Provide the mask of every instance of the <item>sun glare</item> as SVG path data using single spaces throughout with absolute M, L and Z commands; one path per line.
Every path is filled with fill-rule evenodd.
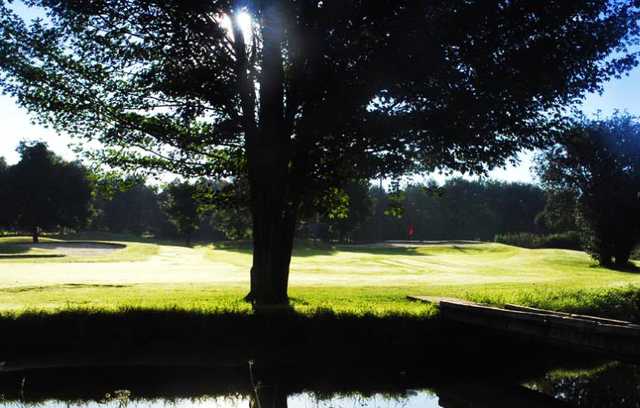
M 246 42 L 250 43 L 252 39 L 252 19 L 250 14 L 245 11 L 240 11 L 236 16 L 237 22 L 244 36 Z M 231 17 L 227 13 L 217 18 L 220 25 L 227 33 L 230 39 L 234 41 L 233 29 L 232 31 Z
M 250 39 L 252 32 L 252 20 L 251 15 L 247 12 L 243 11 L 238 14 L 236 18 L 237 18 L 238 23 L 246 39 Z

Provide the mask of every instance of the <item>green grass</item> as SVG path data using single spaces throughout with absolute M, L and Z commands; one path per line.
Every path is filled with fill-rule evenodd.
M 512 303 L 562 310 L 636 319 L 640 317 L 640 297 L 636 289 L 640 284 L 640 273 L 614 271 L 596 266 L 588 255 L 578 251 L 546 249 L 524 249 L 498 244 L 440 245 L 413 248 L 340 247 L 328 249 L 304 248 L 295 250 L 290 281 L 290 294 L 295 311 L 306 314 L 329 311 L 336 314 L 385 316 L 390 315 L 435 316 L 434 306 L 406 300 L 406 295 L 426 295 L 456 297 L 495 304 Z M 0 313 L 18 315 L 27 312 L 57 313 L 61 310 L 78 310 L 115 312 L 134 309 L 187 310 L 209 313 L 221 312 L 250 313 L 250 307 L 240 299 L 248 290 L 248 272 L 251 261 L 251 251 L 242 248 L 205 246 L 189 247 L 148 242 L 120 241 L 128 247 L 106 255 L 83 257 L 0 259 Z M 0 238 L 0 254 L 10 253 L 16 238 Z M 44 254 L 47 250 L 37 249 L 33 254 Z

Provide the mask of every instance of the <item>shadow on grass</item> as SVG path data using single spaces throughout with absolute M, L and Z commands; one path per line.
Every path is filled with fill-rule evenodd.
M 450 249 L 464 253 L 474 253 L 486 251 L 482 248 L 475 248 L 474 245 L 482 242 L 457 240 L 449 241 L 414 241 L 400 242 L 398 246 L 392 246 L 393 243 L 353 244 L 355 245 L 334 244 L 313 240 L 296 240 L 294 247 L 294 256 L 299 257 L 328 256 L 340 252 L 362 253 L 376 255 L 397 255 L 406 256 L 410 255 L 429 256 L 434 254 L 420 250 L 422 246 L 427 245 L 442 246 L 443 249 Z M 144 243 L 162 245 L 169 245 L 190 248 L 201 245 L 208 245 L 213 244 L 217 249 L 250 255 L 252 252 L 253 244 L 251 240 L 228 241 L 194 241 L 191 245 L 187 245 L 182 241 L 159 239 L 153 237 L 139 236 L 128 234 L 101 232 L 82 232 L 82 233 L 62 235 L 47 235 L 51 238 L 72 241 L 114 241 Z M 440 252 L 436 248 L 434 252 Z
M 589 268 L 606 270 L 618 272 L 624 272 L 636 274 L 640 273 L 640 267 L 634 263 L 630 262 L 623 266 L 612 265 L 604 266 L 597 263 L 592 263 L 594 264 L 589 265 Z
M 210 242 L 201 242 L 195 241 L 188 245 L 182 240 L 161 239 L 150 236 L 140 236 L 132 234 L 120 233 L 98 232 L 80 232 L 82 233 L 68 234 L 62 234 L 50 235 L 47 237 L 61 240 L 70 241 L 102 242 L 107 241 L 114 241 L 138 243 L 176 246 L 188 248 L 191 248 L 200 244 L 207 244 Z
M 66 255 L 60 254 L 29 254 L 29 252 L 32 248 L 32 244 L 11 243 L 7 244 L 0 244 L 0 260 L 5 259 L 29 259 L 52 258 L 56 258 L 63 257 Z
M 2 254 L 0 252 L 0 260 L 5 259 L 39 259 L 58 258 L 62 258 L 66 256 L 67 255 L 59 254 L 14 254 L 10 255 Z
M 332 245 L 321 243 L 303 241 L 299 241 L 294 244 L 293 257 L 306 257 L 331 255 L 343 250 L 342 248 L 337 248 Z M 251 255 L 253 252 L 253 245 L 251 241 L 242 240 L 244 241 L 226 241 L 214 243 L 215 249 L 238 253 L 240 254 Z
M 31 249 L 25 245 L 21 244 L 11 243 L 6 244 L 0 244 L 0 257 L 5 256 L 15 256 L 19 254 L 23 254 L 28 252 Z
M 113 284 L 92 284 L 70 283 L 63 284 L 56 285 L 34 286 L 26 286 L 10 287 L 0 288 L 0 293 L 16 293 L 33 292 L 44 291 L 49 290 L 53 288 L 58 289 L 96 289 L 107 288 L 105 289 L 122 288 L 130 287 L 133 285 Z
M 635 264 L 631 262 L 630 262 L 625 265 L 620 267 L 617 266 L 610 269 L 612 269 L 617 271 L 635 273 L 640 273 L 640 267 Z
M 301 258 L 319 256 L 329 256 L 334 255 L 339 252 L 350 253 L 358 253 L 374 255 L 400 256 L 417 255 L 425 256 L 431 254 L 419 253 L 415 247 L 366 247 L 344 246 L 341 245 L 328 247 L 318 247 L 298 246 L 293 249 L 293 257 Z M 251 247 L 241 246 L 230 244 L 223 245 L 215 244 L 216 249 L 248 255 L 251 255 L 253 251 Z
M 387 247 L 365 246 L 361 247 L 353 246 L 338 246 L 337 249 L 342 252 L 361 253 L 365 253 L 375 255 L 420 255 L 431 255 L 427 254 L 418 252 L 418 247 Z

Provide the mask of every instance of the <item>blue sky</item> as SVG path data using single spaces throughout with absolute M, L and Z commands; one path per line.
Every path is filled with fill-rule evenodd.
M 0 134 L 0 156 L 5 157 L 8 163 L 13 164 L 19 159 L 15 150 L 20 140 L 45 140 L 51 149 L 68 160 L 77 158 L 69 147 L 71 140 L 68 136 L 56 134 L 53 130 L 47 129 L 40 125 L 33 124 L 30 115 L 24 110 L 16 105 L 15 101 L 10 96 L 0 95 L 0 117 L 3 125 Z M 582 110 L 589 115 L 594 115 L 599 112 L 606 117 L 616 110 L 626 111 L 632 114 L 640 116 L 640 66 L 622 78 L 612 80 L 604 85 L 604 91 L 602 95 L 594 94 L 588 94 L 582 105 Z M 531 182 L 535 180 L 530 171 L 534 154 L 530 152 L 525 152 L 520 155 L 521 164 L 491 171 L 491 178 L 508 181 L 516 181 Z M 26 17 L 33 17 L 39 13 L 18 6 L 20 14 Z M 439 181 L 443 181 L 444 177 L 437 175 L 433 176 Z

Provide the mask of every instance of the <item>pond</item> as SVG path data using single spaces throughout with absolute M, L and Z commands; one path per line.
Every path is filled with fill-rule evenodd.
M 479 375 L 475 368 L 467 372 L 459 370 L 457 375 L 450 370 L 441 371 L 426 364 L 423 370 L 400 371 L 396 368 L 318 367 L 262 367 L 251 361 L 244 367 L 147 367 L 123 366 L 33 369 L 0 373 L 0 408 L 63 408 L 76 407 L 99 408 L 206 408 L 212 407 L 239 408 L 414 408 L 556 407 L 623 408 L 640 406 L 640 370 L 637 366 L 615 362 L 594 362 L 584 363 L 569 362 L 532 374 L 531 370 L 508 367 L 502 372 L 495 366 L 485 375 Z

